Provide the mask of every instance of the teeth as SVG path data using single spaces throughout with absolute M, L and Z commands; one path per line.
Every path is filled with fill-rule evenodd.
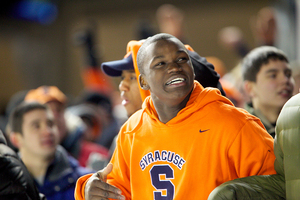
M 167 83 L 167 85 L 174 84 L 175 83 L 179 83 L 184 81 L 184 78 L 176 78 L 172 80 Z
M 284 90 L 280 92 L 283 94 L 288 94 L 290 92 L 288 90 Z

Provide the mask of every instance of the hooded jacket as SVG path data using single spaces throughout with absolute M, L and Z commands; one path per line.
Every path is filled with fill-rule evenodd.
M 117 140 L 117 146 L 111 161 L 114 167 L 107 180 L 111 184 L 121 189 L 126 199 L 207 199 L 208 195 L 214 188 L 222 183 L 236 178 L 262 174 L 275 174 L 273 165 L 275 157 L 273 150 L 273 139 L 265 130 L 259 119 L 242 109 L 236 108 L 227 98 L 223 97 L 217 89 L 209 88 L 204 88 L 195 80 L 193 91 L 187 104 L 174 118 L 165 124 L 160 122 L 152 101 L 151 97 L 146 98 L 141 109 L 132 115 L 122 127 Z M 78 180 L 75 196 L 77 200 L 83 199 L 85 182 L 89 176 L 85 176 Z
M 223 184 L 216 188 L 209 196 L 209 200 L 227 200 L 238 199 L 248 200 L 258 198 L 262 200 L 266 199 L 270 199 L 274 200 L 279 199 L 296 200 L 300 199 L 300 171 L 299 167 L 300 159 L 300 147 L 299 143 L 300 139 L 299 123 L 300 119 L 300 94 L 297 94 L 288 100 L 283 107 L 276 122 L 274 146 L 274 150 L 276 158 L 274 166 L 277 174 L 268 176 L 256 176 L 233 180 Z

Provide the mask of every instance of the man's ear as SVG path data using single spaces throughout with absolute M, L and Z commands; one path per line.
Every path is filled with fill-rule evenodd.
M 149 90 L 150 88 L 148 84 L 147 83 L 147 82 L 142 74 L 140 74 L 139 77 L 139 81 L 140 87 L 144 90 Z
M 12 131 L 9 135 L 10 140 L 13 145 L 17 148 L 19 149 L 20 147 L 21 134 L 19 133 L 13 132 Z
M 255 86 L 255 82 L 249 81 L 244 81 L 244 89 L 245 91 L 250 97 L 251 98 L 255 97 L 255 92 L 254 88 Z

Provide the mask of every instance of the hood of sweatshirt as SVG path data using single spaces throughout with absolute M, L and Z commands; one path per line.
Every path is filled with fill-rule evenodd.
M 208 87 L 204 88 L 201 84 L 194 80 L 194 87 L 192 93 L 188 102 L 187 103 L 186 107 L 179 111 L 176 117 L 175 117 L 165 124 L 160 121 L 152 100 L 150 95 L 143 101 L 142 109 L 133 114 L 123 127 L 123 132 L 128 134 L 135 133 L 138 129 L 142 127 L 145 113 L 148 117 L 146 123 L 150 123 L 154 126 L 166 127 L 179 126 L 177 125 L 190 117 L 193 113 L 198 112 L 203 108 L 209 104 L 216 102 L 221 102 L 229 105 L 234 106 L 232 102 L 221 94 L 221 92 L 216 88 Z
M 220 91 L 218 89 L 209 87 L 205 88 L 198 82 L 194 80 L 194 88 L 191 95 L 189 100 L 187 103 L 186 107 L 179 111 L 176 117 L 175 117 L 165 124 L 166 125 L 170 126 L 175 125 L 189 117 L 192 114 L 200 110 L 205 106 L 213 102 L 217 101 L 221 101 L 228 104 L 233 105 L 231 101 L 221 95 Z M 144 102 L 142 107 L 152 119 L 158 123 L 163 124 L 159 119 L 151 98 L 149 96 Z

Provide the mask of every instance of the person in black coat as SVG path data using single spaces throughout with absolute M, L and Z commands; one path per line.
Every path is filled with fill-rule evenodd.
M 0 199 L 3 200 L 46 200 L 46 197 L 38 191 L 32 178 L 27 169 L 14 150 L 7 146 L 6 140 L 1 130 L 0 131 L 0 189 Z

